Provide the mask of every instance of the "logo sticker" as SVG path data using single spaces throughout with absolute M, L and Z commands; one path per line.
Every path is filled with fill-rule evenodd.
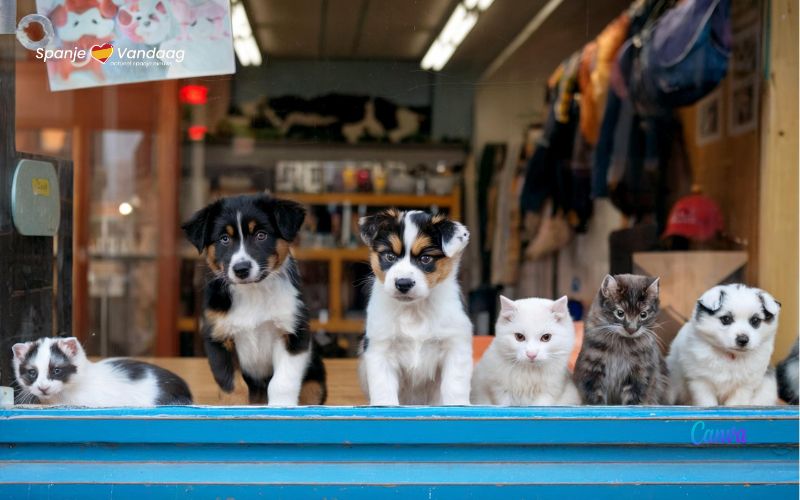
M 91 56 L 96 60 L 104 64 L 112 55 L 114 50 L 113 46 L 109 43 L 106 43 L 102 45 L 96 45 L 92 46 L 91 51 Z

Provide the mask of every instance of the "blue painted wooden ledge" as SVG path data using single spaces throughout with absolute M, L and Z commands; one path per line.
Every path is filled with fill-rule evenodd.
M 798 407 L 697 409 L 684 407 L 462 408 L 363 408 L 317 407 L 282 409 L 258 407 L 164 407 L 155 409 L 0 409 L 0 498 L 155 498 L 159 497 L 248 498 L 261 494 L 265 498 L 521 498 L 674 498 L 678 496 L 713 498 L 798 498 Z M 697 445 L 707 429 L 734 440 L 731 444 Z

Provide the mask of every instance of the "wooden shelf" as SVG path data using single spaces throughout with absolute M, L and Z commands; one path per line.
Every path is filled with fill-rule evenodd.
M 364 333 L 365 324 L 364 320 L 356 319 L 332 319 L 324 323 L 323 323 L 318 320 L 311 320 L 310 325 L 311 329 L 314 331 L 324 330 L 330 333 Z
M 325 261 L 336 260 L 352 262 L 364 261 L 368 261 L 369 257 L 369 251 L 367 247 L 363 246 L 347 248 L 305 247 L 292 247 L 292 253 L 296 259 L 303 261 Z
M 391 194 L 361 193 L 321 193 L 317 194 L 307 193 L 275 193 L 276 197 L 294 200 L 299 203 L 314 205 L 341 204 L 348 202 L 353 205 L 413 207 L 425 207 L 436 206 L 452 208 L 459 201 L 459 197 L 452 194 L 443 196 L 435 195 Z
M 310 320 L 310 327 L 312 331 L 324 330 L 330 333 L 364 333 L 364 321 L 359 319 L 336 319 L 323 323 L 318 320 Z M 177 325 L 178 331 L 199 331 L 199 323 L 196 317 L 179 317 Z

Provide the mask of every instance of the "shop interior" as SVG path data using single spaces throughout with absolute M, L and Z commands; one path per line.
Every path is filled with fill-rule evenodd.
M 180 231 L 181 223 L 211 201 L 224 196 L 265 191 L 303 204 L 309 213 L 292 251 L 300 266 L 312 327 L 329 371 L 329 405 L 364 405 L 355 370 L 370 281 L 369 253 L 359 237 L 358 218 L 382 208 L 433 210 L 461 221 L 472 231 L 460 273 L 465 305 L 475 329 L 475 357 L 491 342 L 500 294 L 511 298 L 568 296 L 572 317 L 582 320 L 606 273 L 639 273 L 662 278 L 660 337 L 668 346 L 703 291 L 721 282 L 739 281 L 768 290 L 783 304 L 773 360 L 786 357 L 798 333 L 797 59 L 795 15 L 793 31 L 770 20 L 786 1 L 734 1 L 731 16 L 731 58 L 724 78 L 689 105 L 675 107 L 653 120 L 646 110 L 629 106 L 628 136 L 621 140 L 607 112 L 615 98 L 615 62 L 637 4 L 674 4 L 620 0 L 427 0 L 423 2 L 384 0 L 238 0 L 231 7 L 244 13 L 246 26 L 234 15 L 233 38 L 250 32 L 258 50 L 237 55 L 235 74 L 148 82 L 52 92 L 45 65 L 20 44 L 14 43 L 15 135 L 11 150 L 58 159 L 63 220 L 51 252 L 1 258 L 10 265 L 49 261 L 47 283 L 32 283 L 20 269 L 8 290 L 45 290 L 41 299 L 13 312 L 14 300 L 0 301 L 14 319 L 1 328 L 14 328 L 4 341 L 70 332 L 79 338 L 92 357 L 129 356 L 157 362 L 187 379 L 199 405 L 245 404 L 246 390 L 240 380 L 233 395 L 220 392 L 209 373 L 200 333 L 206 262 Z M 709 239 L 667 232 L 671 211 L 689 195 L 710 201 L 722 218 Z M 17 17 L 36 11 L 36 1 L 18 1 Z

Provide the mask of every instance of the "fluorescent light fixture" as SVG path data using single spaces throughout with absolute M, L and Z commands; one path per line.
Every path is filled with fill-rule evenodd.
M 441 32 L 431 45 L 421 62 L 421 67 L 426 70 L 439 71 L 445 66 L 457 48 L 463 41 L 476 24 L 481 13 L 492 4 L 493 0 L 463 0 L 454 10 Z
M 465 0 L 461 3 L 468 9 L 471 10 L 476 8 L 481 11 L 487 10 L 492 4 L 494 0 Z
M 240 63 L 244 66 L 257 66 L 262 64 L 262 60 L 261 53 L 256 42 L 244 7 L 241 2 L 235 2 L 231 8 L 231 15 L 233 42 L 235 51 Z

